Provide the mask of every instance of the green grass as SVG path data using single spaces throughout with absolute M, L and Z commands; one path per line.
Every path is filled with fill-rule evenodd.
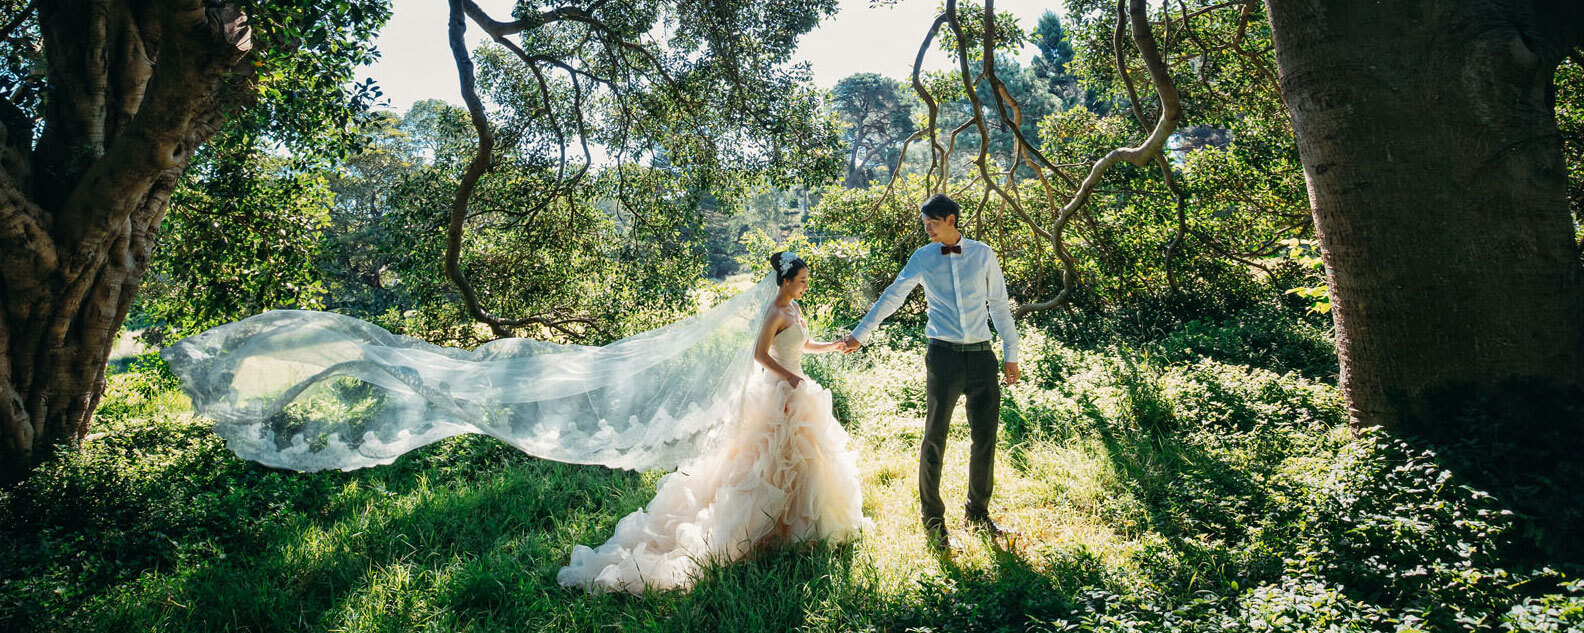
M 916 331 L 892 327 L 860 355 L 816 357 L 808 370 L 836 394 L 838 416 L 853 434 L 864 480 L 864 510 L 877 526 L 853 545 L 780 546 L 708 572 L 691 593 L 589 596 L 553 582 L 573 545 L 602 543 L 619 518 L 646 503 L 659 476 L 534 460 L 485 437 L 456 437 L 373 470 L 308 474 L 274 471 L 238 460 L 190 413 L 157 362 L 144 358 L 113 377 L 92 439 L 0 496 L 0 629 L 23 631 L 519 631 L 524 630 L 815 631 L 1562 630 L 1584 626 L 1584 596 L 1574 570 L 1506 568 L 1493 554 L 1516 530 L 1495 499 L 1464 486 L 1429 454 L 1381 434 L 1348 432 L 1336 387 L 1295 373 L 1141 350 L 1069 347 L 1038 331 L 1025 332 L 1024 384 L 1006 391 L 994 513 L 1020 532 L 1004 546 L 961 533 L 968 547 L 950 559 L 930 554 L 917 520 L 916 452 L 922 417 L 922 351 Z M 966 429 L 959 409 L 949 442 L 943 484 L 950 522 L 959 521 L 966 480 Z M 1248 345 L 1200 340 L 1206 349 L 1249 350 Z M 1236 336 L 1199 327 L 1193 338 Z

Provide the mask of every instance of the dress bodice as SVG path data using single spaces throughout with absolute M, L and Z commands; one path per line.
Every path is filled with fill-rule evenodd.
M 776 362 L 786 369 L 800 376 L 804 376 L 801 363 L 804 355 L 803 347 L 807 337 L 807 329 L 805 320 L 801 316 L 780 332 L 776 334 L 770 345 L 769 353 Z

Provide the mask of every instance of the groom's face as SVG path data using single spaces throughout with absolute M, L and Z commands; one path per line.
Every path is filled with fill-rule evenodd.
M 932 242 L 939 242 L 944 238 L 951 237 L 946 234 L 955 228 L 956 215 L 949 215 L 944 218 L 933 218 L 921 213 L 920 216 L 924 230 Z

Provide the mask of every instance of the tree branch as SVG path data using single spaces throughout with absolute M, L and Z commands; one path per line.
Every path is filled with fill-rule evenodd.
M 884 190 L 871 207 L 868 215 L 871 219 L 886 199 L 888 199 L 893 188 L 901 173 L 907 157 L 907 151 L 911 143 L 921 138 L 926 130 L 921 129 L 916 131 L 903 141 L 897 161 L 897 165 L 892 171 Z
M 466 0 L 463 7 L 468 17 L 483 30 L 497 40 L 509 36 L 557 22 L 578 19 L 592 19 L 592 13 L 604 5 L 609 0 L 600 0 L 590 5 L 587 9 L 575 6 L 562 6 L 510 22 L 501 22 L 492 18 L 472 0 Z
M 1151 133 L 1139 146 L 1115 148 L 1095 163 L 1073 197 L 1062 209 L 1051 232 L 1059 254 L 1065 250 L 1061 240 L 1062 231 L 1076 212 L 1084 206 L 1103 175 L 1116 163 L 1124 161 L 1140 167 L 1159 153 L 1181 117 L 1180 98 L 1160 53 L 1149 25 L 1145 0 L 1118 0 L 1117 6 L 1119 25 L 1124 21 L 1130 24 L 1133 40 L 1150 73 L 1153 83 L 1161 102 L 1161 115 Z M 1047 309 L 1060 305 L 1068 299 L 1072 290 L 1071 279 L 1077 276 L 1069 258 L 1063 257 L 1064 263 L 1069 267 L 1064 272 L 1064 286 L 1057 296 L 1047 301 L 1019 306 L 1018 314 Z
M 920 77 L 923 59 L 929 47 L 940 28 L 948 19 L 948 15 L 944 14 L 937 17 L 929 29 L 916 55 L 911 78 L 915 91 L 926 104 L 928 120 L 926 128 L 929 138 L 932 152 L 930 168 L 926 175 L 927 186 L 930 192 L 938 192 L 946 186 L 943 172 L 940 187 L 935 186 L 933 179 L 936 165 L 949 160 L 945 148 L 941 146 L 936 134 L 939 107 L 935 99 L 925 86 Z
M 956 0 L 947 0 L 945 6 L 949 26 L 953 32 L 958 54 L 960 73 L 972 110 L 970 121 L 977 129 L 981 137 L 979 151 L 975 162 L 986 187 L 985 196 L 978 208 L 983 209 L 989 193 L 993 190 L 1004 200 L 1011 202 L 1011 198 L 997 186 L 989 173 L 988 155 L 991 139 L 982 114 L 982 107 L 977 94 L 978 78 L 971 77 L 965 39 L 957 13 Z M 986 0 L 982 51 L 984 68 L 980 77 L 994 72 L 994 45 L 995 37 L 994 14 L 994 0 Z
M 464 6 L 473 3 L 462 0 L 450 0 L 449 41 L 458 72 L 462 95 L 478 138 L 478 143 L 474 156 L 459 182 L 451 209 L 444 266 L 448 277 L 461 293 L 465 308 L 474 319 L 487 324 L 497 336 L 508 337 L 512 334 L 503 320 L 482 308 L 475 290 L 460 267 L 461 246 L 470 198 L 480 178 L 490 167 L 494 141 L 494 136 L 486 118 L 482 102 L 477 93 L 474 68 L 465 40 Z
M 4 171 L 0 171 L 0 281 L 4 281 L 13 296 L 27 297 L 58 265 L 56 245 L 49 234 L 44 212 L 31 202 Z
M 1193 236 L 1210 249 L 1227 258 L 1260 270 L 1268 276 L 1274 274 L 1267 266 L 1251 260 L 1220 245 L 1218 241 L 1207 235 L 1199 231 L 1190 231 Z
M 1182 13 L 1182 21 L 1184 29 L 1188 34 L 1189 39 L 1200 49 L 1200 53 L 1204 66 L 1201 67 L 1199 76 L 1202 79 L 1212 60 L 1209 50 L 1200 38 L 1191 23 L 1191 19 L 1185 0 L 1177 0 Z
M 21 27 L 32 14 L 36 4 L 36 0 L 30 0 L 18 14 L 13 18 L 11 22 L 0 28 L 0 43 L 9 40 L 15 30 Z
M 446 274 L 462 295 L 466 310 L 475 320 L 487 324 L 498 337 L 514 336 L 510 328 L 541 325 L 562 331 L 570 337 L 577 338 L 576 334 L 564 327 L 572 323 L 593 324 L 592 320 L 582 317 L 540 316 L 510 319 L 497 316 L 482 308 L 476 291 L 461 268 L 460 259 L 462 239 L 465 231 L 469 202 L 478 182 L 490 168 L 495 141 L 480 98 L 477 93 L 474 69 L 465 41 L 464 4 L 472 4 L 471 0 L 450 0 L 449 42 L 458 71 L 462 94 L 479 141 L 474 157 L 459 182 L 452 206 L 448 228 L 445 261 Z
M 1218 10 L 1224 8 L 1241 5 L 1246 12 L 1248 7 L 1254 4 L 1257 0 L 1232 0 L 1201 8 L 1191 13 L 1185 13 L 1184 18 L 1185 26 L 1187 19 L 1207 14 Z

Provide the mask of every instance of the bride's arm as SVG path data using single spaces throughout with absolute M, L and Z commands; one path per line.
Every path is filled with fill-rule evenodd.
M 771 309 L 767 314 L 755 343 L 754 354 L 755 360 L 772 372 L 780 376 L 796 387 L 801 379 L 794 373 L 783 367 L 769 355 L 769 348 L 771 343 L 781 327 L 785 322 L 785 318 L 779 311 Z
M 803 346 L 803 351 L 807 353 L 823 353 L 842 350 L 842 346 L 840 342 L 825 342 L 814 340 L 811 338 L 805 338 Z M 799 318 L 802 318 L 801 310 L 799 307 Z
M 823 353 L 837 351 L 841 349 L 840 342 L 825 342 L 809 339 L 804 342 L 804 351 L 810 353 Z

